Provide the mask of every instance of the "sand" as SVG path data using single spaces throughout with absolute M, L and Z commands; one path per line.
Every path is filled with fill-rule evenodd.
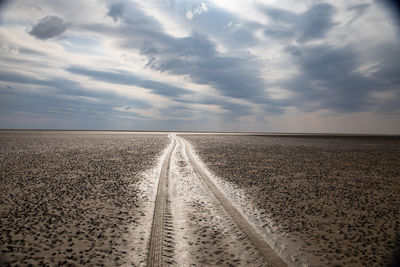
M 293 265 L 300 265 L 332 266 L 336 265 L 357 266 L 381 266 L 390 264 L 396 248 L 400 247 L 399 241 L 400 231 L 400 164 L 400 138 L 356 138 L 336 137 L 332 138 L 312 137 L 286 137 L 202 135 L 181 135 L 193 144 L 199 156 L 208 168 L 219 180 L 227 195 L 231 197 L 264 232 L 266 237 L 274 239 L 275 248 L 281 251 Z
M 285 136 L 209 135 L 182 135 L 192 146 L 202 167 L 219 188 L 282 258 L 291 266 L 384 266 L 390 264 L 400 239 L 400 138 L 358 137 Z M 0 131 L 0 221 L 1 263 L 8 265 L 92 265 L 107 266 L 122 265 L 145 266 L 157 187 L 162 163 L 171 140 L 166 134 L 107 132 L 70 132 Z M 184 266 L 265 266 L 264 259 L 243 234 L 229 215 L 197 176 L 180 142 L 172 153 L 169 171 L 168 198 L 169 204 L 166 212 L 165 237 L 163 260 L 166 264 Z
M 79 132 L 7 132 L 0 133 L 1 164 L 0 169 L 0 237 L 2 262 L 13 265 L 19 264 L 48 265 L 66 264 L 83 265 L 144 265 L 147 253 L 148 225 L 145 221 L 152 216 L 151 206 L 154 182 L 158 175 L 150 170 L 157 166 L 157 160 L 169 141 L 166 135 L 97 133 Z
M 196 175 L 183 148 L 183 143 L 179 142 L 172 156 L 170 179 L 170 191 L 174 230 L 174 245 L 173 249 L 175 252 L 174 258 L 176 263 L 181 266 L 213 266 L 217 265 L 228 266 L 263 266 L 265 263 L 261 254 L 250 243 L 224 209 Z

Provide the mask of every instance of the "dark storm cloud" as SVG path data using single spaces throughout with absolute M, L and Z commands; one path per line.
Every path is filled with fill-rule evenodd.
M 43 18 L 37 23 L 37 24 L 33 26 L 29 33 L 30 34 L 35 37 L 42 40 L 46 40 L 52 38 L 62 35 L 67 29 L 68 28 L 68 24 L 66 23 L 60 18 L 56 16 L 47 16 Z
M 62 95 L 58 94 L 45 93 L 21 92 L 15 92 L 11 94 L 1 93 L 1 108 L 7 111 L 26 112 L 32 113 L 51 114 L 63 114 L 68 115 L 72 113 L 78 113 L 85 109 L 93 110 L 93 106 L 90 105 L 90 102 L 83 100 L 85 99 L 77 98 L 69 99 Z M 95 109 L 97 109 L 102 105 L 100 105 Z
M 100 101 L 91 101 L 84 98 L 70 97 L 57 93 L 48 92 L 39 94 L 35 92 L 28 91 L 20 92 L 12 92 L 4 93 L 0 91 L 0 111 L 4 116 L 7 114 L 11 117 L 24 113 L 32 117 L 39 116 L 43 116 L 47 118 L 52 118 L 58 120 L 76 120 L 85 122 L 81 127 L 86 128 L 90 128 L 93 122 L 97 120 L 100 124 L 93 128 L 104 128 L 104 121 L 110 119 L 117 118 L 122 115 L 124 115 L 124 113 L 114 109 L 115 102 L 123 103 L 121 99 L 109 98 L 105 98 Z M 137 118 L 149 119 L 138 114 L 130 112 L 129 114 Z M 125 100 L 128 105 L 137 106 L 133 101 Z M 50 125 L 51 129 L 55 127 L 54 125 Z M 44 126 L 36 126 L 40 127 Z
M 3 8 L 5 5 L 6 4 L 10 1 L 8 0 L 0 0 L 0 8 Z
M 295 13 L 287 10 L 268 7 L 262 7 L 264 12 L 272 21 L 272 22 L 267 25 L 264 32 L 268 37 L 286 39 L 289 38 L 296 38 L 298 42 L 302 43 L 316 39 L 323 38 L 336 23 L 333 22 L 333 16 L 335 12 L 335 8 L 331 5 L 326 3 L 319 3 L 312 6 L 306 11 L 302 13 Z
M 46 56 L 46 54 L 39 51 L 28 48 L 20 48 L 18 49 L 19 53 L 24 54 L 39 56 Z
M 107 16 L 110 16 L 116 22 L 122 16 L 123 10 L 123 3 L 114 3 L 110 5 L 109 10 L 107 14 Z
M 376 71 L 368 76 L 358 71 L 362 66 L 359 55 L 352 46 L 336 47 L 325 45 L 310 45 L 308 41 L 325 37 L 329 30 L 337 24 L 332 19 L 337 9 L 328 4 L 315 4 L 303 13 L 296 13 L 286 10 L 266 7 L 264 11 L 271 20 L 264 33 L 273 39 L 288 42 L 297 41 L 297 45 L 287 45 L 285 51 L 291 55 L 299 71 L 298 75 L 283 82 L 275 85 L 279 87 L 286 88 L 295 92 L 296 97 L 283 101 L 281 106 L 297 106 L 306 111 L 314 111 L 324 109 L 336 112 L 351 112 L 366 111 L 377 109 L 383 103 L 373 97 L 373 93 L 380 92 L 394 91 L 398 90 L 400 67 L 399 49 L 390 46 L 385 48 L 381 45 L 382 51 L 378 57 L 383 60 L 374 66 Z M 355 13 L 347 25 L 349 25 L 359 18 L 370 8 L 370 4 L 361 4 L 348 7 L 347 11 Z M 278 107 L 279 103 L 275 101 L 274 107 Z
M 139 30 L 156 31 L 162 31 L 162 27 L 160 23 L 152 17 L 146 14 L 139 8 L 135 2 L 127 0 L 120 0 L 122 1 L 112 3 L 109 7 L 106 15 L 112 18 L 116 22 L 119 20 L 124 23 L 133 26 L 139 27 L 138 31 Z M 128 32 L 124 33 L 128 35 Z
M 53 88 L 59 90 L 65 89 L 69 91 L 75 90 L 80 87 L 79 83 L 67 79 L 61 78 L 42 79 L 38 79 L 28 76 L 16 73 L 10 72 L 0 71 L 0 81 L 16 83 L 30 85 L 43 86 Z M 80 95 L 85 96 L 92 96 L 89 91 L 82 90 Z M 97 94 L 93 94 L 94 97 Z
M 6 8 L 8 4 L 12 2 L 11 0 L 0 0 L 0 12 L 1 12 Z
M 331 27 L 332 27 L 336 24 L 332 20 L 335 10 L 335 8 L 329 4 L 323 3 L 319 4 L 316 4 L 309 9 L 300 16 L 298 27 L 301 31 L 301 35 L 297 41 L 304 42 L 315 39 L 324 37 Z
M 195 56 L 191 58 L 187 58 L 180 56 L 172 54 L 164 54 L 154 53 L 147 54 L 150 58 L 149 64 L 154 70 L 164 71 L 175 74 L 180 74 L 189 75 L 194 83 L 205 84 L 210 85 L 219 91 L 222 95 L 238 98 L 243 98 L 251 100 L 255 100 L 259 97 L 263 97 L 263 90 L 265 86 L 258 75 L 259 73 L 256 67 L 246 60 L 242 59 L 227 57 L 207 57 Z
M 144 43 L 141 49 L 141 53 L 147 55 L 153 55 L 162 54 L 178 56 L 190 58 L 191 57 L 213 57 L 216 55 L 215 44 L 209 41 L 205 35 L 195 33 L 190 36 L 182 38 L 174 38 L 168 35 L 162 34 L 155 36 L 154 40 L 145 42 Z M 132 44 L 127 43 L 127 47 Z
M 0 81 L 17 83 L 26 84 L 43 85 L 49 81 L 35 79 L 35 78 L 28 77 L 20 74 L 10 72 L 0 71 Z
M 339 48 L 325 45 L 315 46 L 310 45 L 309 41 L 323 39 L 336 24 L 333 18 L 337 10 L 333 5 L 325 3 L 314 4 L 302 13 L 295 13 L 287 10 L 262 6 L 263 11 L 271 20 L 265 27 L 265 34 L 273 39 L 288 42 L 297 41 L 298 46 L 288 46 L 286 51 L 292 55 L 299 70 L 300 74 L 277 84 L 270 84 L 261 78 L 260 70 L 262 66 L 257 63 L 257 59 L 247 56 L 235 57 L 225 55 L 217 51 L 217 45 L 204 32 L 213 33 L 220 30 L 222 39 L 245 44 L 249 46 L 257 42 L 252 33 L 259 25 L 242 29 L 248 33 L 226 36 L 224 35 L 231 30 L 226 27 L 230 22 L 237 22 L 235 17 L 227 12 L 211 9 L 207 12 L 194 16 L 193 20 L 186 22 L 192 24 L 196 30 L 186 37 L 178 38 L 165 33 L 160 24 L 153 18 L 148 16 L 133 4 L 123 1 L 109 7 L 108 15 L 123 22 L 116 27 L 107 27 L 103 25 L 86 25 L 87 29 L 118 37 L 120 46 L 126 49 L 140 49 L 140 53 L 147 58 L 147 66 L 157 71 L 187 76 L 195 83 L 209 85 L 216 89 L 221 95 L 248 100 L 269 114 L 280 114 L 288 106 L 295 106 L 311 111 L 322 109 L 328 109 L 339 112 L 351 112 L 365 110 L 375 106 L 376 102 L 371 97 L 373 90 L 390 90 L 385 87 L 384 80 L 388 81 L 394 77 L 395 68 L 389 65 L 390 60 L 379 65 L 378 77 L 368 77 L 355 71 L 360 68 L 359 57 L 350 46 Z M 299 97 L 285 100 L 270 99 L 266 91 L 270 85 L 294 91 Z M 229 105 L 221 103 L 216 104 L 235 116 L 252 114 L 252 109 L 246 106 Z M 104 73 L 85 74 L 97 79 L 127 84 L 137 82 L 127 77 L 109 77 Z M 363 15 L 369 8 L 368 4 L 350 6 L 347 12 L 354 12 L 353 21 Z M 194 103 L 204 103 L 197 99 Z M 249 43 L 241 39 L 250 39 Z M 193 10 L 194 6 L 188 7 Z
M 71 67 L 66 70 L 75 74 L 84 75 L 92 78 L 96 80 L 104 81 L 110 83 L 137 86 L 149 89 L 155 94 L 172 97 L 175 97 L 186 94 L 190 94 L 193 92 L 182 88 L 159 82 L 139 78 L 134 75 L 133 74 L 119 71 L 112 72 L 110 71 L 99 71 L 93 70 L 77 67 Z
M 272 27 L 268 27 L 268 28 L 264 30 L 264 34 L 265 34 L 274 39 L 290 39 L 294 37 L 295 37 L 295 33 L 291 27 L 280 25 L 276 25 Z
M 5 55 L 2 59 L 3 62 L 5 62 L 9 64 L 30 64 L 28 65 L 34 68 L 39 67 L 45 68 L 50 67 L 52 66 L 49 63 L 49 62 L 44 61 L 40 61 L 33 59 L 24 59 L 6 56 Z
M 299 15 L 293 12 L 286 10 L 278 8 L 268 7 L 261 7 L 265 14 L 269 16 L 273 21 L 278 22 L 282 22 L 290 24 L 294 24 L 298 19 L 299 17 Z
M 363 15 L 368 9 L 371 5 L 369 4 L 365 4 L 365 3 L 363 4 L 359 4 L 350 6 L 347 10 L 355 13 L 354 17 L 348 22 L 348 25 L 352 24 L 355 21 Z
M 221 55 L 216 51 L 215 44 L 210 41 L 206 36 L 196 33 L 188 37 L 182 38 L 174 38 L 166 35 L 161 38 L 155 38 L 150 42 L 145 42 L 140 52 L 148 58 L 148 66 L 155 70 L 182 75 L 188 75 L 195 83 L 211 85 L 223 95 L 239 98 L 244 98 L 255 101 L 260 100 L 260 97 L 264 97 L 264 90 L 266 86 L 263 81 L 259 76 L 259 70 L 256 62 L 248 58 L 240 58 L 226 57 Z
M 4 14 L 2 14 L 7 8 L 10 3 L 12 3 L 12 1 L 10 0 L 0 0 L 0 25 L 2 22 L 2 15 Z
M 296 60 L 302 73 L 290 80 L 284 85 L 298 94 L 296 101 L 307 111 L 312 111 L 322 109 L 328 109 L 340 112 L 349 112 L 364 111 L 372 107 L 374 104 L 370 97 L 371 92 L 384 89 L 379 79 L 368 78 L 356 71 L 359 66 L 358 56 L 350 47 L 336 48 L 324 45 L 309 47 L 297 47 L 296 56 Z M 295 50 L 292 46 L 289 50 Z
M 118 27 L 107 27 L 103 25 L 83 25 L 81 27 L 87 30 L 99 32 L 120 38 L 120 46 L 125 49 L 140 49 L 140 53 L 147 58 L 147 66 L 157 71 L 189 76 L 193 82 L 201 84 L 207 84 L 218 90 L 222 95 L 238 98 L 244 98 L 251 101 L 268 103 L 272 105 L 272 101 L 267 101 L 265 92 L 266 86 L 264 80 L 260 76 L 260 69 L 256 60 L 248 55 L 240 57 L 225 56 L 217 51 L 216 44 L 210 40 L 208 36 L 194 31 L 190 36 L 180 38 L 172 36 L 164 32 L 158 22 L 153 18 L 148 16 L 134 4 L 125 1 L 118 9 L 118 15 L 122 22 Z M 96 79 L 107 79 L 102 77 L 101 73 L 91 73 L 91 75 L 97 76 Z M 127 80 L 126 83 L 136 83 L 124 76 L 121 81 Z M 108 13 L 112 12 L 113 7 L 111 5 Z M 163 91 L 158 89 L 157 94 Z
M 127 129 L 131 127 L 138 129 L 138 124 L 126 124 L 135 119 L 143 120 L 144 119 L 151 120 L 155 118 L 146 117 L 136 113 L 129 112 L 129 121 L 122 119 L 128 113 L 116 110 L 122 106 L 129 106 L 138 109 L 145 109 L 151 106 L 143 100 L 133 99 L 118 95 L 111 92 L 103 92 L 88 90 L 81 88 L 51 88 L 52 90 L 43 89 L 37 86 L 33 89 L 28 83 L 18 84 L 19 79 L 13 82 L 13 89 L 6 90 L 0 89 L 0 110 L 2 127 L 13 128 L 58 128 L 60 127 L 69 129 L 73 128 L 78 129 L 106 129 L 110 127 L 114 129 L 118 128 Z M 44 82 L 38 81 L 32 80 L 36 84 L 41 84 Z M 27 82 L 32 79 L 26 79 L 22 82 Z M 45 85 L 54 84 L 54 82 L 50 82 Z M 57 126 L 60 121 L 62 126 Z M 109 122 L 113 126 L 107 126 Z
M 122 106 L 125 105 L 133 105 L 138 108 L 147 108 L 151 106 L 148 103 L 142 100 L 134 99 L 127 99 L 114 93 L 110 92 L 102 92 L 90 90 L 83 88 L 79 83 L 66 79 L 60 78 L 54 77 L 56 78 L 46 79 L 40 80 L 35 78 L 15 73 L 7 72 L 0 71 L 0 81 L 21 84 L 29 87 L 31 85 L 37 86 L 41 86 L 52 89 L 38 93 L 34 94 L 38 97 L 42 95 L 51 94 L 55 96 L 58 95 L 61 97 L 87 97 L 104 101 L 115 101 L 112 103 L 117 103 Z M 115 105 L 113 104 L 110 102 L 111 105 Z

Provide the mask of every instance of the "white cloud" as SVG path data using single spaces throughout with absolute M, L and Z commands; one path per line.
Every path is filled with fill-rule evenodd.
M 208 12 L 208 8 L 206 4 L 207 3 L 202 2 L 201 4 L 202 5 L 194 9 L 194 13 L 200 15 L 200 14 Z
M 381 117 L 385 112 L 398 113 L 398 82 L 393 75 L 399 68 L 394 59 L 400 45 L 397 26 L 391 21 L 382 6 L 373 1 L 328 1 L 333 6 L 332 17 L 326 19 L 325 31 L 318 32 L 311 39 L 300 41 L 299 36 L 280 38 L 265 32 L 280 23 L 265 12 L 265 7 L 283 11 L 292 16 L 300 16 L 313 7 L 318 1 L 273 0 L 267 1 L 229 1 L 225 0 L 205 1 L 160 0 L 146 1 L 120 0 L 128 6 L 124 19 L 113 19 L 107 15 L 112 1 L 93 0 L 83 1 L 15 0 L 2 15 L 3 23 L 0 27 L 0 69 L 24 77 L 48 82 L 43 85 L 1 81 L 3 88 L 11 85 L 20 96 L 44 93 L 47 97 L 61 90 L 54 83 L 65 81 L 78 86 L 70 90 L 79 93 L 63 96 L 70 105 L 60 106 L 57 112 L 69 112 L 74 108 L 85 110 L 101 105 L 101 114 L 117 112 L 122 121 L 131 119 L 144 120 L 175 120 L 175 127 L 184 127 L 179 123 L 202 120 L 204 129 L 234 129 L 292 131 L 334 131 L 336 126 L 344 131 L 374 131 L 367 123 L 375 123 L 388 131 L 400 131 L 392 125 L 400 117 Z M 361 111 L 343 111 L 341 105 L 332 101 L 346 90 L 331 87 L 341 84 L 333 76 L 341 71 L 309 66 L 320 61 L 307 54 L 318 49 L 321 57 L 329 58 L 329 54 L 353 57 L 349 61 L 354 67 L 345 78 L 352 81 L 359 79 L 355 91 L 360 92 L 359 99 L 365 99 L 360 108 L 366 109 Z M 184 90 L 186 94 L 169 94 L 136 84 L 121 84 L 112 79 L 98 79 L 66 71 L 72 66 L 109 73 L 129 73 L 141 80 Z M 30 35 L 29 31 L 45 17 L 56 18 L 68 27 L 57 28 L 51 35 L 40 40 Z M 301 32 L 300 26 L 287 23 L 279 30 Z M 375 81 L 377 89 L 369 87 L 363 91 L 359 87 L 367 87 L 365 81 Z M 151 59 L 163 63 L 163 68 L 151 68 Z M 381 86 L 377 81 L 386 75 L 393 79 Z M 333 103 L 328 110 L 321 110 L 322 101 Z M 153 51 L 142 52 L 146 40 Z M 74 103 L 74 95 L 79 103 L 87 103 L 87 108 Z M 315 76 L 305 74 L 305 69 L 316 72 Z M 14 110 L 17 118 L 26 110 Z M 349 120 L 359 120 L 355 125 L 349 124 Z M 134 107 L 128 103 L 143 103 Z M 107 126 L 112 121 L 110 116 L 107 120 Z

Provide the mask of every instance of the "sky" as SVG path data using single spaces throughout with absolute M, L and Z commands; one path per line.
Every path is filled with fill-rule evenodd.
M 388 1 L 372 0 L 299 1 L 295 0 L 243 0 L 239 1 L 219 0 L 202 1 L 180 0 L 117 1 L 105 0 L 0 0 L 0 129 L 63 129 L 199 131 L 256 131 L 279 132 L 400 134 L 400 11 Z

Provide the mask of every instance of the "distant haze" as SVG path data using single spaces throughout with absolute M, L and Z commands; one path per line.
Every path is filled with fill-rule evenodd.
M 349 0 L 329 1 L 253 1 L 238 1 L 218 0 L 210 1 L 154 0 L 150 1 L 72 0 L 59 1 L 41 0 L 17 0 L 13 1 L 0 1 L 0 129 L 90 129 L 240 131 L 370 133 L 389 133 L 400 134 L 400 30 L 399 7 L 389 1 L 353 1 Z

